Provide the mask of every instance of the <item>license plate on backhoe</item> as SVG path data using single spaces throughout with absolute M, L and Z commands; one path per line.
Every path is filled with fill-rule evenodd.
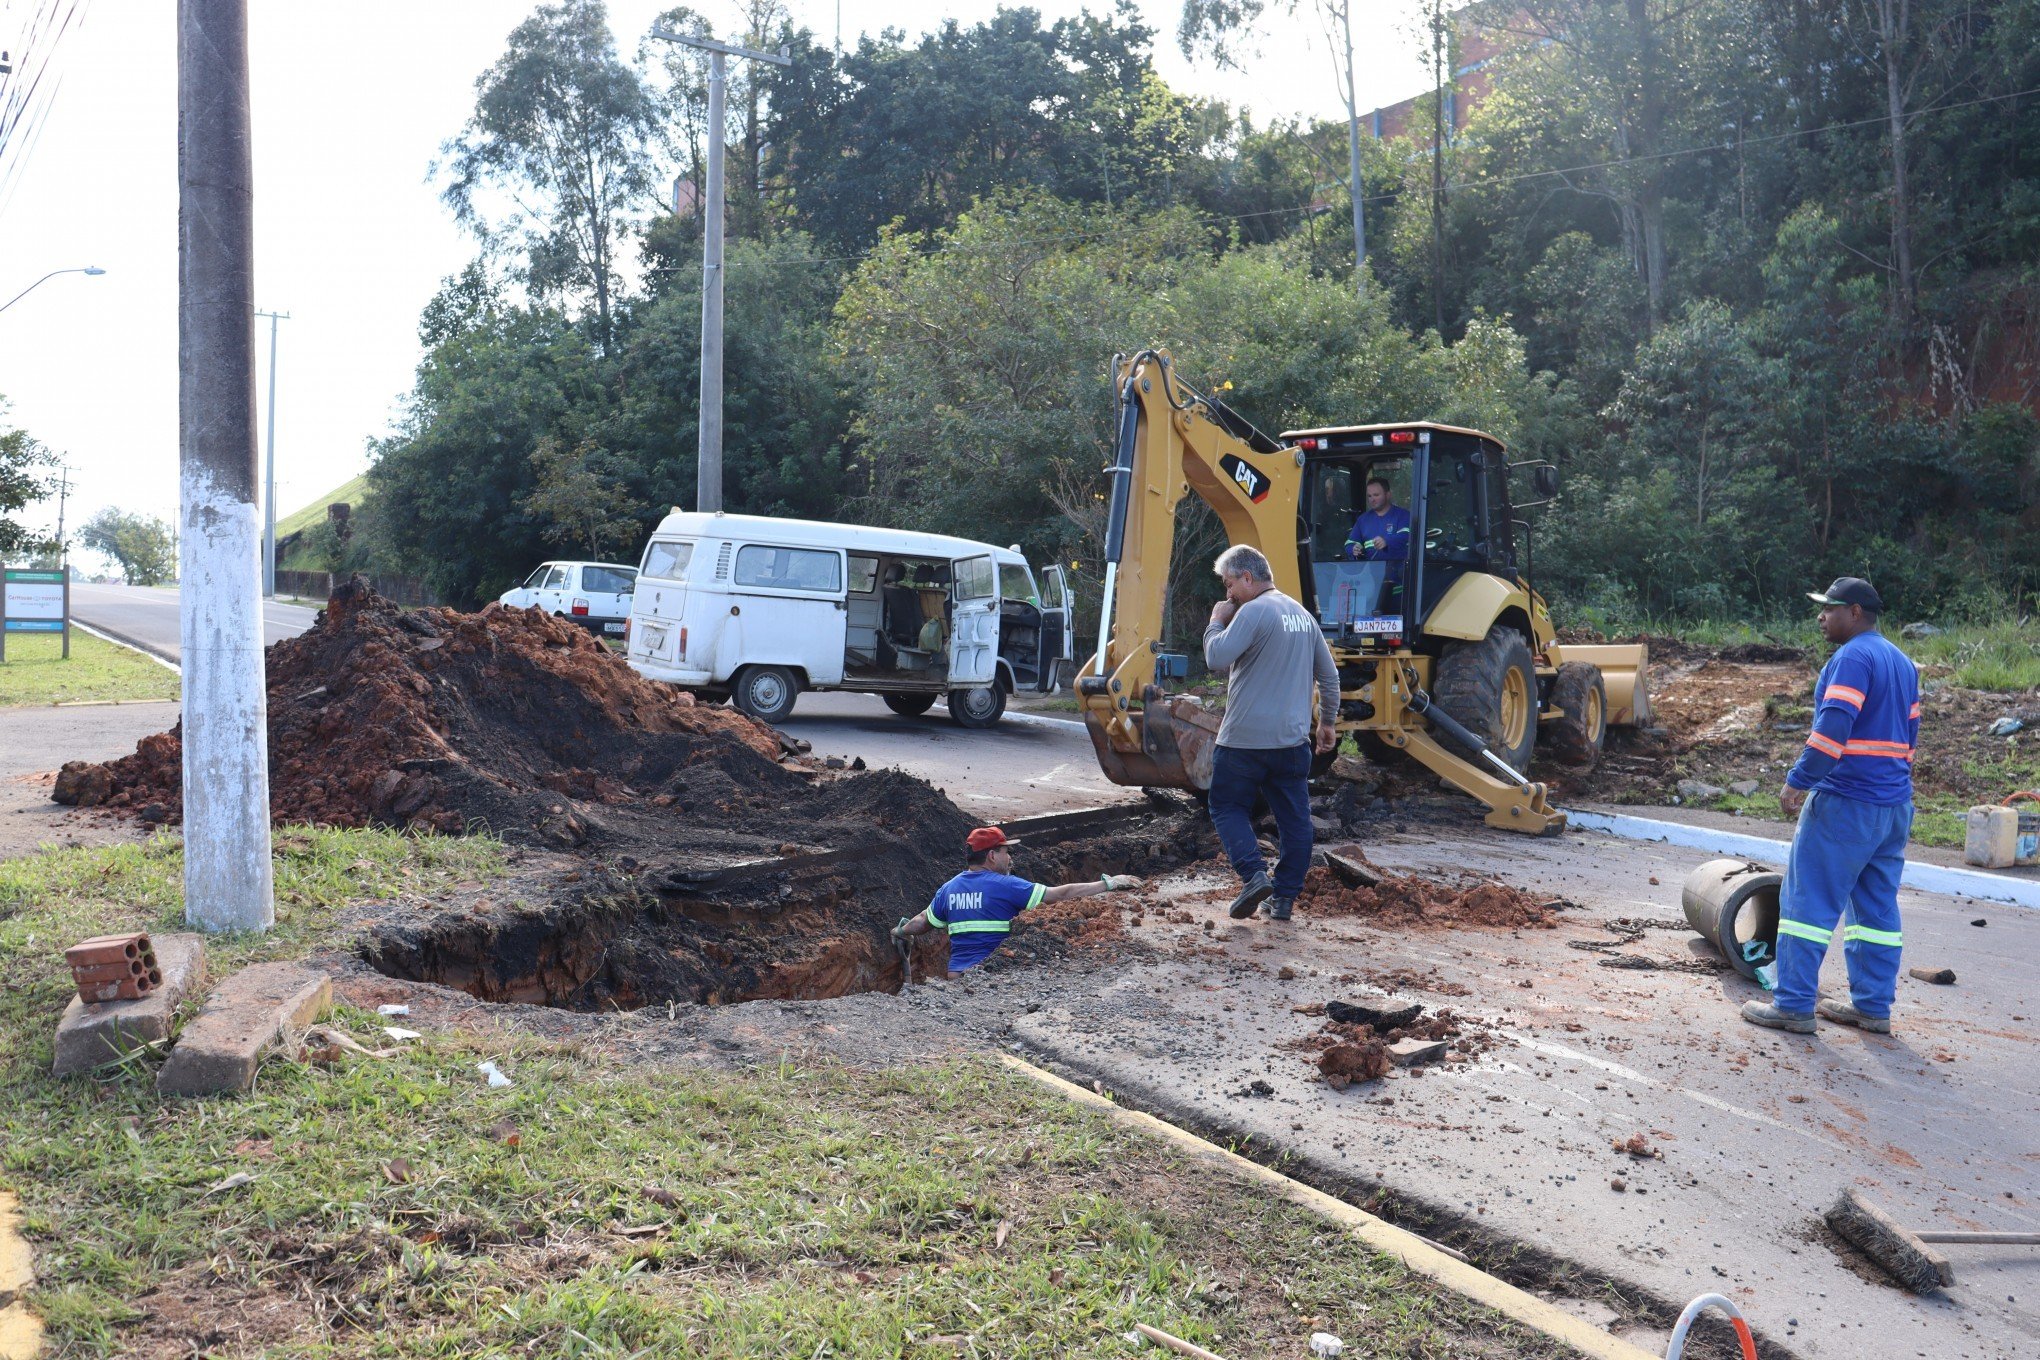
M 1352 632 L 1361 634 L 1376 635 L 1399 635 L 1403 630 L 1401 616 L 1380 616 L 1354 619 L 1349 625 Z

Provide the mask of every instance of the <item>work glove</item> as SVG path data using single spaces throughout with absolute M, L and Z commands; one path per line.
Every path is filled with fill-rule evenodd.
M 903 942 L 908 938 L 906 928 L 913 918 L 909 917 L 902 917 L 889 932 L 892 939 L 895 943 Z
M 1142 885 L 1143 880 L 1138 876 L 1128 874 L 1112 875 L 1101 876 L 1101 882 L 1107 891 L 1125 891 L 1135 889 Z

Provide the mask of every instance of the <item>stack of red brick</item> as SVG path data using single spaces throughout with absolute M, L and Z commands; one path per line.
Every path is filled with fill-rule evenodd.
M 164 978 L 147 934 L 134 933 L 94 937 L 66 949 L 66 960 L 71 969 L 80 999 L 88 1004 L 140 998 L 161 985 Z

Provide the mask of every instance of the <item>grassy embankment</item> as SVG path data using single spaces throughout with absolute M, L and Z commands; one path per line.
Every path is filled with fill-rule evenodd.
M 1176 1156 L 981 1062 L 873 1072 L 781 1061 L 743 1072 L 645 1071 L 597 1053 L 501 1033 L 433 1033 L 384 1060 L 349 1056 L 330 1066 L 276 1057 L 247 1098 L 160 1102 L 147 1057 L 93 1079 L 49 1079 L 49 1030 L 65 998 L 58 943 L 101 930 L 177 923 L 180 853 L 173 838 L 144 845 L 44 853 L 0 864 L 0 1180 L 20 1193 L 41 1279 L 31 1298 L 63 1355 L 224 1343 L 239 1353 L 350 1355 L 1052 1356 L 1132 1353 L 1121 1336 L 1140 1320 L 1237 1355 L 1299 1352 L 1313 1327 L 1339 1332 L 1362 1355 L 1557 1356 L 1559 1349 L 1418 1280 L 1304 1212 L 1185 1168 Z M 277 931 L 213 945 L 215 971 L 332 942 L 348 899 L 433 892 L 499 872 L 503 852 L 490 842 L 296 829 L 279 836 Z M 374 1047 L 384 1020 L 343 1008 L 333 1021 Z M 516 1084 L 492 1091 L 474 1069 L 483 1057 L 498 1060 Z
M 11 634 L 6 641 L 6 662 L 0 665 L 0 708 L 78 702 L 136 702 L 178 699 L 180 695 L 180 676 L 156 661 L 132 649 L 76 630 L 72 631 L 70 659 L 61 657 L 61 637 L 47 634 Z

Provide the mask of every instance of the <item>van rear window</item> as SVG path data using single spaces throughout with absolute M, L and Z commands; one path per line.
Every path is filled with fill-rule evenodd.
M 642 574 L 648 577 L 669 580 L 682 580 L 691 555 L 694 544 L 688 541 L 654 540 L 647 549 L 642 567 Z

